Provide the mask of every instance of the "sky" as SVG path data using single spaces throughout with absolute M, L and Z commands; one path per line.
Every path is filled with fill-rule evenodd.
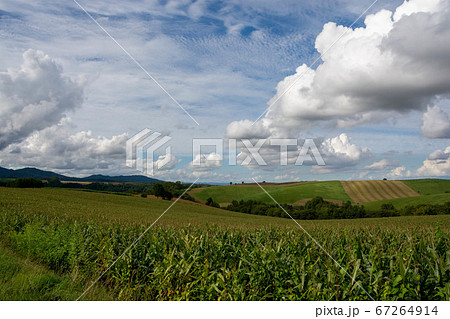
M 155 164 L 164 163 L 152 176 L 158 179 L 223 183 L 259 180 L 278 182 L 308 180 L 400 179 L 450 176 L 450 101 L 450 3 L 444 0 L 376 1 L 372 0 L 306 1 L 241 1 L 184 0 L 176 1 L 40 1 L 2 0 L 0 9 L 0 166 L 9 168 L 34 167 L 73 176 L 141 174 L 136 168 L 126 166 L 126 142 L 145 128 L 169 137 L 170 156 L 162 146 L 154 154 Z M 224 151 L 222 157 L 218 149 L 204 147 L 200 156 L 193 154 L 194 139 L 222 139 Z M 313 141 L 314 148 L 308 148 L 309 160 L 297 161 L 305 140 Z M 236 165 L 230 165 L 230 140 L 236 140 Z M 258 145 L 258 140 L 263 142 L 256 155 L 249 146 Z M 319 165 L 313 150 L 318 151 L 325 165 Z M 278 143 L 281 138 L 290 141 L 285 150 Z M 264 159 L 265 165 L 258 165 L 257 154 Z M 286 158 L 287 165 L 281 165 L 280 158 Z

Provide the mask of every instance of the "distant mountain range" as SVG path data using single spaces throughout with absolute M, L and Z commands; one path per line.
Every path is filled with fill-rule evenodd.
M 49 171 L 42 170 L 34 168 L 26 168 L 14 170 L 0 167 L 0 178 L 26 178 L 47 179 L 52 177 L 56 177 L 63 181 L 73 181 L 96 182 L 137 182 L 141 183 L 160 182 L 161 180 L 156 179 L 147 177 L 142 175 L 120 176 L 94 175 L 82 178 L 71 177 L 59 174 Z

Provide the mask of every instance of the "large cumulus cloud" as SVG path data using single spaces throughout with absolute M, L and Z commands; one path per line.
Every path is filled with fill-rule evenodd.
M 83 86 L 62 75 L 62 68 L 52 59 L 40 51 L 28 50 L 23 55 L 23 63 L 19 70 L 9 70 L 0 74 L 0 150 L 14 143 L 19 143 L 35 132 L 56 124 L 64 117 L 66 112 L 81 106 L 83 99 Z
M 291 134 L 307 127 L 315 126 L 321 123 L 333 124 L 338 127 L 349 127 L 373 121 L 380 121 L 414 110 L 424 110 L 436 97 L 447 95 L 450 91 L 450 6 L 448 1 L 440 0 L 412 0 L 405 2 L 393 12 L 386 10 L 382 10 L 365 18 L 365 27 L 351 29 L 331 23 L 325 24 L 322 31 L 316 39 L 315 47 L 322 56 L 322 63 L 315 69 L 305 64 L 297 68 L 296 73 L 287 77 L 277 85 L 277 94 L 268 102 L 270 106 L 257 131 L 270 131 L 271 136 Z M 251 123 L 240 121 L 239 132 L 251 131 Z M 232 129 L 238 127 L 235 122 L 229 125 L 228 135 L 232 135 Z
M 114 136 L 110 138 L 103 136 L 94 136 L 91 131 L 84 131 L 72 132 L 74 127 L 70 119 L 64 118 L 57 124 L 33 133 L 22 142 L 8 146 L 4 150 L 0 151 L 1 166 L 32 166 L 50 169 L 55 169 L 62 172 L 76 171 L 77 173 L 82 171 L 95 169 L 106 170 L 124 166 L 125 150 L 125 144 L 128 137 L 126 133 Z

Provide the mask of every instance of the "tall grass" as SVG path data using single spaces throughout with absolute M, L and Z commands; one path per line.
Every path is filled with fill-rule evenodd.
M 351 279 L 300 230 L 285 230 L 272 228 L 248 230 L 213 226 L 206 227 L 188 226 L 187 228 L 155 227 L 104 276 L 97 284 L 106 287 L 118 300 L 369 300 L 368 296 L 358 285 L 363 286 L 371 296 L 379 300 L 445 300 L 450 298 L 450 248 L 448 231 L 440 228 L 386 229 L 380 227 L 316 228 L 310 232 L 350 275 Z M 57 273 L 70 277 L 74 283 L 83 283 L 86 287 L 102 273 L 138 236 L 145 229 L 124 224 L 109 225 L 86 222 L 66 216 L 48 216 L 44 214 L 22 214 L 17 210 L 5 210 L 0 213 L 0 239 L 22 256 L 38 261 Z M 91 295 L 87 294 L 85 299 L 96 299 Z

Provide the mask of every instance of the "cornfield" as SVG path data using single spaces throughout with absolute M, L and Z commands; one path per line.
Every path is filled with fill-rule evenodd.
M 448 230 L 438 226 L 433 229 L 419 227 L 402 229 L 374 227 L 350 227 L 346 228 L 326 227 L 311 229 L 310 233 L 347 272 L 349 276 L 308 237 L 299 229 L 285 229 L 275 228 L 251 229 L 229 228 L 221 226 L 189 226 L 182 228 L 155 226 L 95 284 L 104 286 L 117 300 L 370 300 L 369 293 L 375 300 L 450 300 L 450 250 Z M 0 238 L 3 243 L 20 254 L 40 263 L 86 288 L 143 232 L 143 227 L 115 224 L 108 225 L 86 222 L 66 216 L 49 216 L 41 213 L 23 214 L 18 211 L 3 210 L 0 214 Z M 96 297 L 88 292 L 83 298 L 87 301 Z

